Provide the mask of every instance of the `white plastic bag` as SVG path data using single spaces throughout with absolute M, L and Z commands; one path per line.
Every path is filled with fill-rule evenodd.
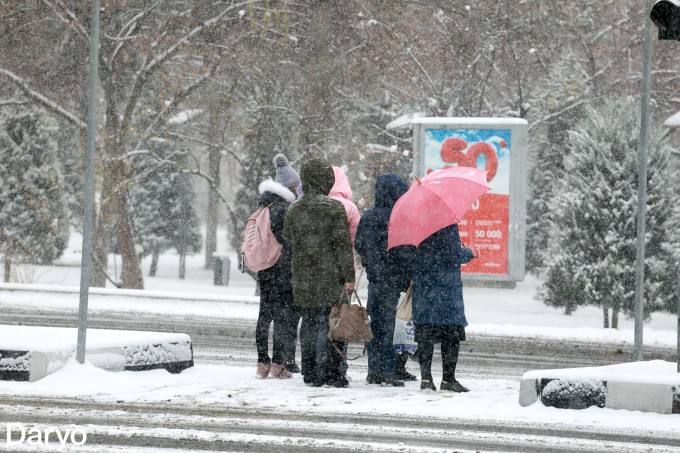
M 395 325 L 393 343 L 395 352 L 400 353 L 407 352 L 414 355 L 417 349 L 417 344 L 414 339 L 415 333 L 415 328 L 412 320 L 405 321 L 397 317 L 395 320 Z

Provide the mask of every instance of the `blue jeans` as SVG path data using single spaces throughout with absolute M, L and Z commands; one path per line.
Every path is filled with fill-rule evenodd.
M 373 338 L 368 344 L 368 374 L 394 374 L 396 362 L 396 355 L 393 345 L 394 332 L 396 313 L 401 291 L 394 284 L 375 284 L 369 282 L 368 291 L 367 311 L 371 319 L 371 326 Z

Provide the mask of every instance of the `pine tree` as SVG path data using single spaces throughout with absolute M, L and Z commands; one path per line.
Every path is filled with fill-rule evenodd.
M 548 78 L 546 88 L 538 91 L 539 101 L 545 103 L 545 109 L 552 118 L 546 121 L 546 134 L 545 141 L 536 145 L 534 149 L 533 164 L 529 179 L 529 183 L 532 193 L 527 202 L 527 218 L 526 267 L 528 271 L 540 274 L 544 269 L 549 248 L 551 203 L 556 194 L 555 187 L 564 173 L 564 157 L 567 153 L 569 144 L 568 131 L 574 128 L 585 109 L 577 104 L 577 100 L 589 97 L 590 88 L 584 73 L 574 55 L 568 51 L 564 58 L 556 63 Z
M 552 206 L 553 225 L 547 278 L 541 295 L 546 304 L 567 307 L 568 312 L 580 305 L 594 305 L 602 308 L 605 320 L 604 326 L 608 327 L 608 310 L 612 309 L 612 327 L 616 328 L 620 310 L 631 316 L 634 308 L 638 155 L 639 141 L 639 109 L 633 101 L 609 102 L 599 109 L 589 108 L 581 125 L 569 134 L 569 150 L 564 162 L 566 171 L 555 187 L 557 195 Z M 669 164 L 670 148 L 660 140 L 659 131 L 652 131 L 649 149 L 647 214 L 646 221 L 645 298 L 644 313 L 647 318 L 651 312 L 662 310 L 672 311 L 675 294 L 673 272 L 678 246 L 678 196 L 672 192 L 674 174 L 670 174 Z
M 143 256 L 152 255 L 152 262 L 149 276 L 154 276 L 157 269 L 159 254 L 171 248 L 175 248 L 180 256 L 179 277 L 183 280 L 185 273 L 185 259 L 187 254 L 200 252 L 202 243 L 199 222 L 194 206 L 194 194 L 189 175 L 183 171 L 185 167 L 186 154 L 172 151 L 165 143 L 154 145 L 156 157 L 163 161 L 149 158 L 140 163 L 147 176 L 131 192 L 135 223 L 136 243 L 141 247 Z
M 57 146 L 47 130 L 47 117 L 42 110 L 31 108 L 7 109 L 0 119 L 0 250 L 4 255 L 5 268 L 4 275 L 5 281 L 9 281 L 12 263 L 19 260 L 40 263 L 50 263 L 61 255 L 67 243 L 69 231 L 67 214 L 61 190 L 62 182 L 56 159 Z

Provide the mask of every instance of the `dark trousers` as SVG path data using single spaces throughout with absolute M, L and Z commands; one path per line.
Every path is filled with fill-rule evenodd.
M 460 341 L 458 337 L 452 336 L 446 336 L 441 339 L 441 348 L 443 372 L 442 381 L 451 382 L 455 381 L 455 373 L 460 347 Z M 431 370 L 435 342 L 432 338 L 420 337 L 418 343 L 418 354 L 421 373 L 421 379 L 426 380 L 433 381 Z
M 368 374 L 394 374 L 396 361 L 396 355 L 393 344 L 396 312 L 400 296 L 400 290 L 394 285 L 368 283 L 368 293 L 367 310 L 371 320 L 371 326 L 373 338 L 368 344 Z
M 292 289 L 286 288 L 275 281 L 262 280 L 260 284 L 260 306 L 256 329 L 256 342 L 258 361 L 267 364 L 271 362 L 282 364 L 286 361 L 295 359 L 295 347 L 297 336 L 297 327 L 299 319 L 298 309 L 294 307 Z M 273 332 L 272 337 L 273 347 L 271 360 L 268 354 L 268 347 L 269 327 L 273 322 Z
M 296 351 L 296 347 L 298 336 L 298 328 L 301 317 L 301 309 L 293 305 L 286 307 L 284 313 L 284 317 L 282 337 L 283 348 L 284 352 L 283 356 L 285 361 L 295 361 Z
M 341 357 L 336 351 L 332 343 L 327 337 L 329 325 L 328 320 L 331 308 L 308 308 L 300 309 L 302 320 L 300 330 L 301 360 L 301 370 L 306 382 L 324 383 L 341 376 L 340 371 Z M 344 342 L 334 342 L 338 349 L 343 350 Z

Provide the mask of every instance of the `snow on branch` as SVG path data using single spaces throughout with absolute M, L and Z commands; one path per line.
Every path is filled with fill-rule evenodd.
M 201 138 L 190 136 L 184 134 L 176 133 L 169 133 L 169 135 L 186 140 L 192 141 L 203 144 L 209 147 L 214 148 L 221 149 L 221 152 L 229 155 L 235 159 L 239 163 L 241 167 L 245 169 L 246 167 L 242 160 L 233 152 L 225 147 L 221 144 L 213 143 Z
M 82 129 L 87 129 L 87 125 L 78 117 L 56 103 L 30 87 L 25 79 L 3 68 L 0 68 L 0 74 L 4 75 L 18 86 L 23 91 L 26 96 L 54 113 L 56 113 Z
M 560 116 L 568 111 L 581 105 L 585 103 L 585 99 L 581 99 L 576 102 L 571 104 L 567 106 L 563 109 L 559 111 L 546 116 L 536 121 L 529 126 L 528 130 L 530 131 L 536 126 L 544 122 Z
M 435 93 L 438 91 L 434 83 L 425 69 L 418 60 L 413 53 L 410 48 L 406 50 L 408 54 L 412 59 L 419 69 L 422 74 L 426 79 L 431 88 Z
M 89 34 L 87 30 L 83 26 L 80 19 L 70 10 L 64 5 L 62 1 L 57 1 L 56 4 L 54 2 L 47 0 L 42 0 L 43 3 L 50 7 L 61 20 L 65 23 L 70 26 L 74 26 L 75 29 L 78 30 L 79 34 L 87 40 L 89 39 Z M 57 5 L 63 10 L 64 15 L 58 11 Z M 66 18 L 64 14 L 67 16 Z
M 111 55 L 110 59 L 111 65 L 114 62 L 119 52 L 123 48 L 127 41 L 134 37 L 133 34 L 138 28 L 142 19 L 148 16 L 151 11 L 160 3 L 156 2 L 150 6 L 150 7 L 139 13 L 132 18 L 123 26 L 118 34 L 115 38 L 108 38 L 118 41 L 118 43 Z
M 0 100 L 0 106 L 15 105 L 22 105 L 27 103 L 27 101 L 15 99 L 9 99 L 5 100 Z
M 213 76 L 218 65 L 213 65 L 210 70 L 200 76 L 169 101 L 166 105 L 166 109 L 161 110 L 151 122 L 147 126 L 144 131 L 135 148 L 136 150 L 141 146 L 142 142 L 151 137 L 153 133 L 154 127 L 164 119 L 168 117 L 171 112 L 173 112 L 176 107 L 192 93 L 199 88 Z M 124 125 L 120 127 L 123 129 Z
M 254 0 L 243 1 L 230 6 L 215 16 L 205 21 L 191 30 L 150 61 L 137 73 L 125 110 L 122 123 L 125 124 L 129 122 L 133 112 L 142 88 L 146 82 L 157 69 L 185 45 L 189 43 L 191 39 L 201 34 L 207 29 L 220 23 L 227 14 L 234 10 L 244 6 L 251 5 Z

